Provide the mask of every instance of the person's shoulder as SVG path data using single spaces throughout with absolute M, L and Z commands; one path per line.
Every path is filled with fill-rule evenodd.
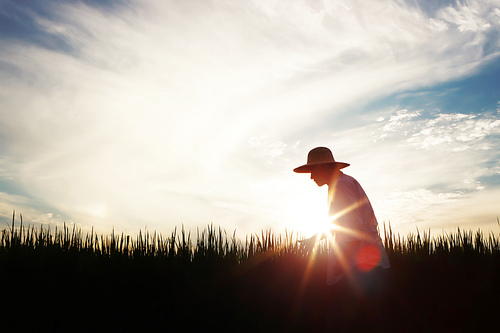
M 360 185 L 358 181 L 353 177 L 352 176 L 341 173 L 338 179 L 338 185 L 341 186 L 349 187 L 354 188 L 360 187 Z
M 353 177 L 342 172 L 339 177 L 338 180 L 340 182 L 353 183 L 357 183 L 356 179 Z

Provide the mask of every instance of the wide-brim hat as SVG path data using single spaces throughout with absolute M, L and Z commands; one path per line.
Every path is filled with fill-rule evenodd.
M 311 150 L 308 155 L 307 160 L 307 164 L 301 166 L 294 169 L 293 171 L 297 173 L 310 173 L 313 168 L 320 165 L 330 165 L 335 166 L 340 169 L 347 167 L 351 164 L 347 163 L 341 162 L 336 162 L 330 149 L 323 147 L 318 147 Z

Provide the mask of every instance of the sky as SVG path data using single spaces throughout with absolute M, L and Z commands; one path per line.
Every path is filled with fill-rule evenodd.
M 356 178 L 367 192 L 380 224 L 389 223 L 396 232 L 432 230 L 438 233 L 459 228 L 498 233 L 500 177 L 500 1 L 390 0 L 204 1 L 136 0 L 111 1 L 33 0 L 0 0 L 0 228 L 7 228 L 14 210 L 23 214 L 24 223 L 37 226 L 75 225 L 109 234 L 112 229 L 133 234 L 144 228 L 168 234 L 177 226 L 195 232 L 211 224 L 242 236 L 268 229 L 280 233 L 286 230 L 311 234 L 318 222 L 326 218 L 326 188 L 318 188 L 307 175 L 293 173 L 292 169 L 305 163 L 308 151 L 317 146 L 330 147 L 336 160 L 352 164 L 343 172 Z

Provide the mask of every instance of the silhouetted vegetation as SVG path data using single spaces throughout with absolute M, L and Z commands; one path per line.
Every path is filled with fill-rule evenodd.
M 313 331 L 322 329 L 328 301 L 325 297 L 327 250 L 321 246 L 312 254 L 297 245 L 298 234 L 277 235 L 265 230 L 259 235 L 250 235 L 243 241 L 211 225 L 196 234 L 196 238 L 182 229 L 173 231 L 169 236 L 144 231 L 135 237 L 122 234 L 99 235 L 93 231 L 84 233 L 76 227 L 51 230 L 24 226 L 21 219 L 16 225 L 14 215 L 11 226 L 1 232 L 0 251 L 1 314 L 3 329 L 21 331 L 81 331 L 110 329 L 114 331 L 180 330 L 265 331 Z M 361 313 L 352 313 L 344 319 L 353 323 L 355 329 L 368 331 L 441 332 L 474 331 L 495 324 L 500 292 L 500 244 L 498 236 L 463 230 L 433 237 L 427 232 L 417 232 L 403 237 L 393 233 L 390 227 L 385 230 L 385 246 L 392 266 L 388 279 L 388 288 L 375 318 L 368 318 Z

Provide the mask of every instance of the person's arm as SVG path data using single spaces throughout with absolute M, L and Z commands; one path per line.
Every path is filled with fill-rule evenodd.
M 326 233 L 322 232 L 320 233 L 318 233 L 307 239 L 302 240 L 298 240 L 298 242 L 305 246 L 308 250 L 310 250 L 314 247 L 316 243 L 326 238 L 327 237 Z

